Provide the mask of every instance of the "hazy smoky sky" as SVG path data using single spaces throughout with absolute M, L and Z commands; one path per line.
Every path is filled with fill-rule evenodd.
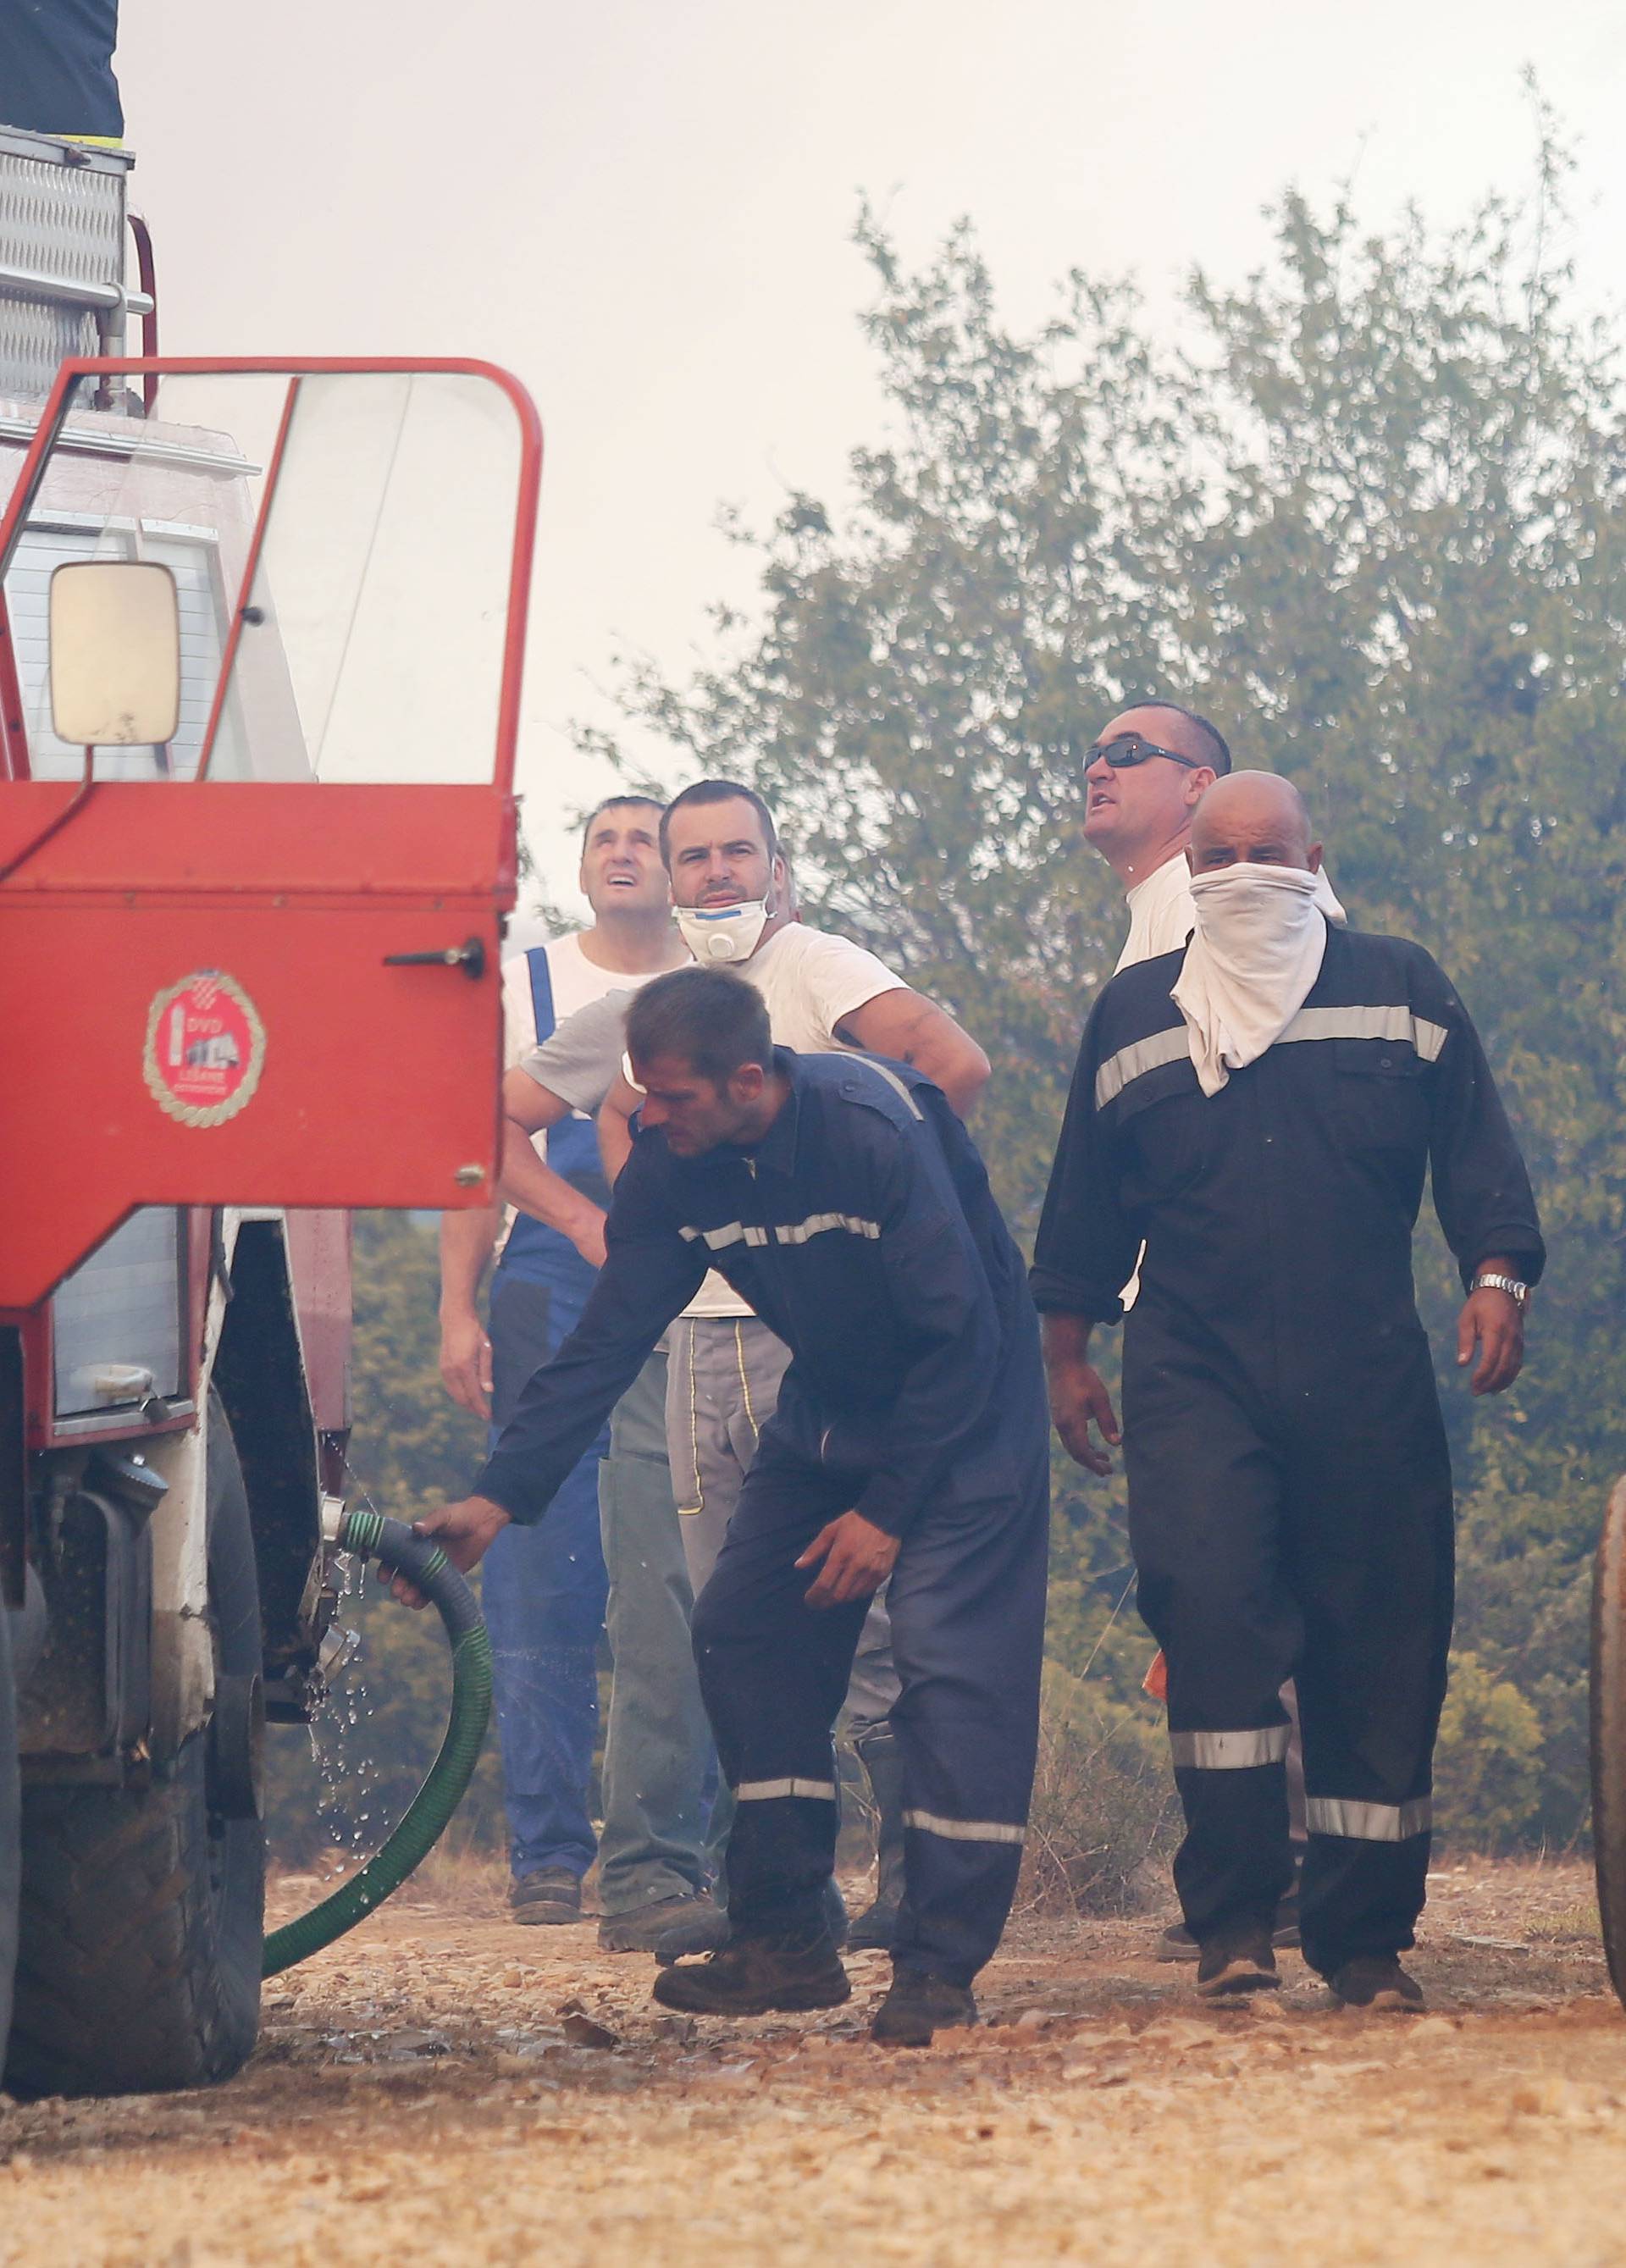
M 1351 178 L 1361 214 L 1383 224 L 1414 198 L 1431 217 L 1458 217 L 1483 190 L 1527 180 L 1534 131 L 1519 72 L 1529 62 L 1581 150 L 1574 249 L 1598 298 L 1611 296 L 1626 217 L 1626 48 L 1616 8 L 1575 0 L 1368 0 L 1357 10 L 1277 0 L 1146 0 L 1110 8 L 1084 0 L 827 0 L 815 10 L 753 0 L 611 0 L 562 10 L 517 0 L 284 0 L 273 11 L 198 0 L 126 0 L 119 62 L 140 198 L 158 236 L 166 350 L 472 353 L 514 367 L 540 401 L 549 442 L 522 765 L 529 835 L 551 886 L 569 887 L 566 814 L 598 789 L 570 751 L 568 720 L 605 714 L 613 652 L 640 648 L 674 671 L 708 649 L 707 601 L 747 596 L 744 563 L 714 529 L 720 502 L 765 521 L 791 487 L 838 497 L 849 448 L 880 431 L 884 413 L 854 318 L 871 286 L 850 234 L 860 193 L 871 195 L 910 255 L 923 255 L 960 215 L 975 220 L 1011 315 L 1033 320 L 1069 265 L 1136 274 L 1162 308 L 1190 264 L 1237 276 L 1267 251 L 1263 207 L 1290 181 L 1324 199 Z

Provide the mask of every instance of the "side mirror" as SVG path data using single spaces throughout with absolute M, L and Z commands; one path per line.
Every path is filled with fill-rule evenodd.
M 179 609 L 174 577 L 168 568 L 155 563 L 114 559 L 63 563 L 53 571 L 49 587 L 49 677 L 53 731 L 72 746 L 160 746 L 173 740 L 178 726 L 180 681 Z

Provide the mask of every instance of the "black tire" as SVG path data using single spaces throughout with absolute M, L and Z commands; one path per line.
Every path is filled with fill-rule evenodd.
M 9 1612 L 0 1601 L 0 2068 L 4 2068 L 11 2022 L 18 1930 L 20 1881 L 20 1800 L 15 1692 L 12 1675 Z
M 210 1804 L 206 1732 L 188 1738 L 176 1756 L 158 1761 L 145 1790 L 42 1786 L 24 1792 L 23 1882 L 16 2007 L 5 2085 L 18 2095 L 148 2092 L 202 2085 L 228 2078 L 252 2051 L 258 2032 L 263 1918 L 264 1837 L 259 1819 L 224 1819 Z M 261 1640 L 249 1507 L 230 1425 L 217 1400 L 210 1400 L 207 1458 L 209 1587 L 217 1674 L 256 1675 L 261 1668 Z
M 1591 1688 L 1591 1759 L 1594 1860 L 1603 1939 L 1611 1980 L 1618 1996 L 1626 2003 L 1626 1478 L 1611 1493 L 1595 1561 L 1593 1601 Z

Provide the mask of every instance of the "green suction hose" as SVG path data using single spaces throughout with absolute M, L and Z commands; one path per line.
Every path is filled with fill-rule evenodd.
M 261 1974 L 269 1977 L 309 1956 L 355 1926 L 405 1881 L 443 1834 L 475 1769 L 486 1731 L 491 1697 L 491 1646 L 473 1593 L 438 1546 L 400 1522 L 372 1511 L 349 1511 L 340 1523 L 340 1548 L 377 1559 L 386 1572 L 404 1574 L 437 1608 L 452 1646 L 453 1681 L 449 1723 L 435 1761 L 400 1823 L 377 1853 L 334 1894 L 265 1939 Z

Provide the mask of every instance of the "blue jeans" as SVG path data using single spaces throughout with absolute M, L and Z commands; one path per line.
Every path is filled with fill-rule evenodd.
M 603 1440 L 578 1463 L 540 1525 L 505 1527 L 482 1562 L 482 1602 L 492 1646 L 494 1693 L 513 1874 L 519 1877 L 553 1868 L 584 1876 L 596 1854 L 587 1798 L 598 1727 L 597 1646 L 604 1621 L 607 1586 L 600 1539 L 598 1478 Z M 498 1269 L 489 1299 L 489 1329 L 493 1354 L 493 1437 L 504 1421 L 533 1370 L 557 1349 L 578 1319 L 585 1290 L 529 1282 Z

